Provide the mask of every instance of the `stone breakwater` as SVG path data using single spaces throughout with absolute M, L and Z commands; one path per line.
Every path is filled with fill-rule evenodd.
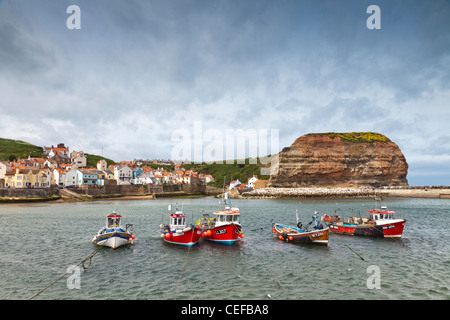
M 450 199 L 450 186 L 405 186 L 373 188 L 373 187 L 363 186 L 365 187 L 339 187 L 333 188 L 327 187 L 293 188 L 267 188 L 241 192 L 239 195 L 237 192 L 229 194 L 231 197 L 238 198 L 260 199 L 269 198 L 344 198 L 373 197 L 376 195 L 387 197 L 425 198 L 433 198 Z
M 344 198 L 367 197 L 373 197 L 376 193 L 376 189 L 369 187 L 364 187 L 352 188 L 347 188 L 266 188 L 243 192 L 239 197 L 246 198 L 252 198 L 256 199 L 267 198 Z

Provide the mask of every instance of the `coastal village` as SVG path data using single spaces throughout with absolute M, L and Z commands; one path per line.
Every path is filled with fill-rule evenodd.
M 49 188 L 54 187 L 71 189 L 86 188 L 97 186 L 118 185 L 189 185 L 195 182 L 206 185 L 215 180 L 213 176 L 185 169 L 182 163 L 174 163 L 169 160 L 143 160 L 123 161 L 108 165 L 105 159 L 98 160 L 96 168 L 87 164 L 87 155 L 82 151 L 70 150 L 63 142 L 54 147 L 43 147 L 46 158 L 30 157 L 13 161 L 0 161 L 0 188 L 28 189 Z M 243 190 L 262 188 L 266 186 L 268 180 L 261 180 L 254 176 L 245 183 L 235 180 L 231 181 L 228 189 Z M 146 164 L 162 165 L 154 169 Z M 167 166 L 173 167 L 173 170 L 166 170 Z
M 283 149 L 278 156 L 277 165 L 280 169 L 275 173 L 271 174 L 268 180 L 264 180 L 253 171 L 239 177 L 245 177 L 245 181 L 241 181 L 231 174 L 221 187 L 217 182 L 224 178 L 222 170 L 216 177 L 188 163 L 161 159 L 124 161 L 116 162 L 96 156 L 91 157 L 83 151 L 71 150 L 63 142 L 55 146 L 41 148 L 42 155 L 0 161 L 0 197 L 5 201 L 13 201 L 40 197 L 44 200 L 65 197 L 71 199 L 81 194 L 95 197 L 145 195 L 149 196 L 220 195 L 227 189 L 233 198 L 296 198 L 315 197 L 319 198 L 342 197 L 370 197 L 376 194 L 387 196 L 408 196 L 438 198 L 450 198 L 450 188 L 446 186 L 409 186 L 406 178 L 408 167 L 406 160 L 398 146 L 383 135 L 376 133 L 348 133 L 344 134 L 325 133 L 321 134 L 308 134 L 299 138 L 288 148 Z

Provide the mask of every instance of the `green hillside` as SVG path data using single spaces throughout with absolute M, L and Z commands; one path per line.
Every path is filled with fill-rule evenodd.
M 189 170 L 197 171 L 199 173 L 203 173 L 212 175 L 216 180 L 211 184 L 217 188 L 221 188 L 225 185 L 223 184 L 228 185 L 232 180 L 239 179 L 239 181 L 243 183 L 247 183 L 248 179 L 256 175 L 260 179 L 267 180 L 271 177 L 268 175 L 261 175 L 261 168 L 266 166 L 258 160 L 256 164 L 250 164 L 248 157 L 243 164 L 238 164 L 236 160 L 233 164 L 221 163 L 218 164 L 214 163 L 190 164 L 184 164 L 184 167 Z
M 98 161 L 103 159 L 104 160 L 106 161 L 108 166 L 112 164 L 115 164 L 115 161 L 112 160 L 107 158 L 102 157 L 97 155 L 93 155 L 85 153 L 87 160 L 87 166 L 91 166 L 95 168 L 96 168 L 97 164 Z
M 0 160 L 4 160 L 7 161 L 14 158 L 28 158 L 28 156 L 35 157 L 45 157 L 42 147 L 39 147 L 23 141 L 18 140 L 6 139 L 0 138 Z

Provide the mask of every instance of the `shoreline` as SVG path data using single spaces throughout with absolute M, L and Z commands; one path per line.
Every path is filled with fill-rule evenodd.
M 450 199 L 450 186 L 420 186 L 416 187 L 383 187 L 379 188 L 367 187 L 337 187 L 335 188 L 327 187 L 284 188 L 270 188 L 258 189 L 243 192 L 235 196 L 236 198 L 247 199 L 278 199 L 301 198 L 321 198 L 325 199 L 340 198 L 372 198 L 377 195 L 385 197 L 423 198 Z
M 256 189 L 249 191 L 239 192 L 234 190 L 230 192 L 230 197 L 237 199 L 293 199 L 302 198 L 323 199 L 346 198 L 372 198 L 377 195 L 386 197 L 421 198 L 450 199 L 450 186 L 412 186 L 408 187 L 383 187 L 379 188 L 367 187 L 357 187 L 339 188 L 325 187 L 285 188 L 268 188 Z M 36 197 L 0 197 L 0 205 L 4 203 L 25 203 L 48 202 L 79 202 L 109 200 L 152 200 L 162 198 L 195 198 L 212 196 L 216 195 L 207 193 L 206 194 L 177 192 L 169 192 L 165 193 L 139 194 L 97 194 L 93 195 L 83 194 L 79 194 L 76 196 L 56 195 Z

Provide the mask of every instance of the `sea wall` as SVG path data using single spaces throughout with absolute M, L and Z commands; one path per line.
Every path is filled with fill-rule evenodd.
M 28 189 L 16 189 L 13 188 L 9 189 L 0 189 L 0 197 L 14 198 L 29 197 L 46 197 L 59 194 L 58 193 L 58 189 L 54 188 L 48 188 L 36 189 L 32 188 Z
M 74 191 L 80 194 L 95 196 L 106 195 L 146 195 L 153 194 L 162 196 L 172 195 L 205 194 L 205 185 L 194 183 L 192 184 L 176 184 L 178 185 L 170 184 L 148 185 L 116 185 L 94 186 L 83 186 L 79 189 L 75 189 Z
M 89 186 L 85 185 L 87 186 L 83 186 L 79 189 L 73 190 L 79 194 L 92 195 L 103 195 L 101 194 L 110 195 L 114 194 L 127 195 L 132 195 L 139 194 L 143 195 L 145 194 L 162 193 L 163 189 L 162 185 L 116 185 L 94 186 Z
M 381 193 L 386 196 L 395 197 L 421 198 L 435 198 L 450 199 L 450 186 L 410 186 L 408 187 L 383 187 L 378 189 L 379 193 Z
M 32 188 L 28 189 L 16 189 L 12 188 L 10 189 L 0 189 L 0 203 L 15 202 L 28 202 L 35 201 L 54 200 L 60 198 L 58 188 L 48 188 L 36 189 Z

